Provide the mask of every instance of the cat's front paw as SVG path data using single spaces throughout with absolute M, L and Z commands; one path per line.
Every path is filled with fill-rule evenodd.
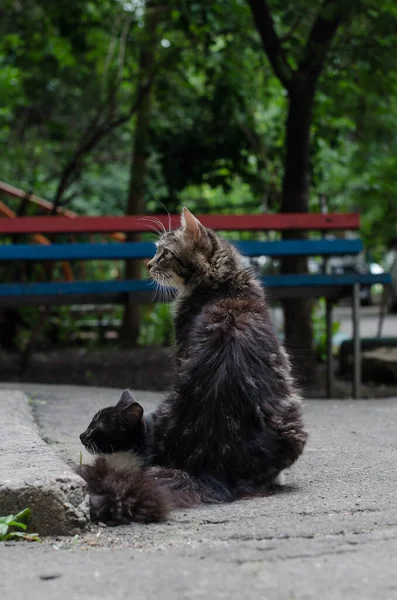
M 275 478 L 273 482 L 274 485 L 277 486 L 284 486 L 286 482 L 285 472 L 283 471 L 281 471 Z

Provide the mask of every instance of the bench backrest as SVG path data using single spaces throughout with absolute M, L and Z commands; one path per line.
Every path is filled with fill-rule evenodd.
M 11 219 L 0 219 L 0 234 L 16 235 L 21 234 L 106 234 L 118 232 L 138 233 L 153 231 L 153 227 L 158 223 L 167 228 L 178 227 L 180 218 L 176 215 L 171 216 L 157 215 L 156 216 L 110 217 L 26 217 Z M 61 261 L 103 259 L 110 260 L 151 258 L 155 251 L 154 243 L 137 241 L 120 243 L 56 243 L 47 245 L 43 244 L 0 244 L 0 261 Z M 358 229 L 360 217 L 356 214 L 335 214 L 327 215 L 319 214 L 260 215 L 206 215 L 199 217 L 203 224 L 214 229 L 225 231 L 248 230 L 254 231 L 309 230 L 333 231 L 337 229 Z M 362 251 L 362 242 L 358 239 L 315 239 L 307 240 L 242 241 L 234 242 L 244 256 L 253 257 L 261 256 L 278 257 L 294 255 L 309 256 L 331 256 L 349 254 L 357 254 Z
M 44 234 L 83 233 L 97 233 L 134 232 L 139 233 L 152 231 L 155 226 L 155 222 L 160 223 L 166 228 L 175 228 L 179 226 L 180 219 L 179 215 L 140 215 L 136 216 L 80 217 L 75 218 L 63 217 L 21 217 L 12 219 L 0 218 L 0 234 L 27 234 L 40 233 Z M 220 231 L 272 231 L 295 230 L 315 231 L 358 230 L 360 226 L 359 213 L 333 214 L 294 213 L 296 214 L 265 214 L 243 215 L 199 215 L 198 217 L 204 226 Z
M 179 216 L 153 216 L 113 217 L 26 217 L 8 219 L 0 218 L 0 262 L 15 261 L 62 261 L 63 266 L 70 266 L 70 261 L 103 259 L 110 260 L 151 258 L 156 247 L 150 242 L 125 242 L 126 233 L 141 233 L 152 231 L 155 224 L 166 227 L 179 227 Z M 155 298 L 153 283 L 148 280 L 122 280 L 118 279 L 95 281 L 80 280 L 74 281 L 69 277 L 68 281 L 0 283 L 0 306 L 11 306 L 29 304 L 99 303 L 104 302 L 125 303 L 127 296 L 132 302 L 143 303 L 161 300 L 161 296 Z M 337 230 L 359 230 L 359 214 L 303 214 L 261 215 L 205 215 L 199 217 L 204 225 L 220 231 L 293 231 L 304 230 L 325 233 Z M 390 283 L 389 274 L 375 275 L 358 273 L 350 275 L 305 274 L 299 275 L 267 275 L 261 278 L 273 298 L 297 297 L 301 295 L 338 297 L 343 286 L 351 286 L 357 284 Z M 233 241 L 247 257 L 263 256 L 276 257 L 296 255 L 329 257 L 339 255 L 356 255 L 363 250 L 361 239 L 325 239 L 317 234 L 317 239 L 295 239 L 266 241 Z M 18 236 L 51 235 L 56 239 L 58 235 L 72 234 L 71 243 L 1 244 L 1 235 Z M 90 238 L 96 233 L 109 239 L 103 243 L 88 241 L 84 243 L 76 242 L 80 233 Z

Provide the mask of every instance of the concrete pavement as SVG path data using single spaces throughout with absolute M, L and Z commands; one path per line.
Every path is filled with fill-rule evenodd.
M 89 510 L 86 486 L 82 481 L 55 453 L 41 438 L 32 417 L 31 410 L 23 393 L 19 391 L 0 391 L 0 515 L 14 514 L 28 507 L 32 510 L 31 526 L 45 535 L 77 533 L 89 523 Z
M 287 475 L 287 484 L 281 492 L 266 498 L 213 507 L 209 506 L 176 513 L 166 523 L 147 526 L 135 525 L 112 528 L 95 526 L 77 537 L 46 538 L 42 544 L 0 544 L 0 578 L 2 582 L 2 598 L 18 599 L 28 595 L 30 600 L 45 598 L 69 599 L 168 598 L 184 599 L 203 598 L 336 599 L 397 598 L 397 502 L 396 491 L 397 425 L 397 400 L 389 399 L 366 401 L 307 401 L 306 416 L 310 438 L 306 453 Z M 77 461 L 80 450 L 78 435 L 85 428 L 96 409 L 116 401 L 120 390 L 17 384 L 30 395 L 36 420 L 43 436 L 64 460 Z M 137 391 L 137 398 L 148 411 L 159 401 L 159 395 Z M 23 565 L 23 578 L 15 565 Z

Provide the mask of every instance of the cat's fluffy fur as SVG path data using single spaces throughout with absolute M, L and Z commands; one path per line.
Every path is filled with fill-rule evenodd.
M 164 503 L 169 507 L 204 502 L 232 501 L 239 498 L 261 494 L 283 471 L 294 463 L 303 451 L 307 438 L 303 423 L 300 397 L 292 377 L 289 361 L 273 329 L 263 289 L 251 271 L 246 269 L 235 247 L 202 225 L 188 210 L 183 209 L 181 228 L 163 234 L 158 243 L 156 255 L 148 265 L 152 277 L 162 285 L 173 283 L 179 288 L 175 309 L 176 344 L 175 349 L 176 374 L 172 392 L 151 416 L 150 427 L 142 416 L 131 428 L 130 442 L 135 451 L 145 457 L 147 468 L 137 476 L 123 470 L 105 469 L 103 461 L 82 471 L 95 500 L 95 516 L 105 515 L 115 521 L 156 519 L 166 514 Z M 150 498 L 142 518 L 143 500 Z M 151 494 L 160 502 L 162 509 L 154 503 Z M 140 497 L 140 487 L 149 493 Z
M 92 465 L 81 465 L 78 469 L 79 474 L 86 480 L 90 493 L 90 505 L 92 518 L 99 521 L 119 523 L 163 521 L 171 508 L 167 490 L 163 490 L 160 486 L 141 469 L 132 468 L 128 465 L 114 467 L 105 456 L 97 458 Z

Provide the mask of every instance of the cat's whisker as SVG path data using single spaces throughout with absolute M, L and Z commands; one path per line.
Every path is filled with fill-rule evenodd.
M 157 281 L 153 279 L 152 282 L 155 287 L 151 301 L 152 303 L 156 298 L 157 295 L 158 297 L 160 302 L 161 302 L 163 298 L 162 294 L 164 289 L 161 284 Z
M 165 287 L 162 282 L 160 283 L 158 283 L 158 290 L 159 296 L 162 302 L 166 299 L 165 298 L 166 291 Z
M 155 231 L 161 235 L 167 233 L 167 231 L 164 225 L 158 218 L 154 217 L 145 216 L 140 219 L 141 220 L 146 221 L 155 225 L 156 226 Z
M 160 219 L 156 219 L 156 220 L 159 224 L 160 226 L 161 224 L 161 227 L 164 233 L 167 233 L 167 230 L 165 226 L 161 220 Z
M 172 231 L 171 230 L 171 216 L 168 210 L 165 206 L 159 199 L 155 198 L 157 201 L 158 202 L 159 202 L 166 212 L 168 216 L 168 232 Z
M 103 408 L 98 400 L 94 400 L 90 402 L 89 407 L 90 412 L 95 415 L 96 414 Z
M 154 286 L 153 296 L 152 294 L 151 302 L 154 302 L 157 294 L 159 290 L 159 289 L 158 285 L 156 281 L 153 281 Z
M 102 457 L 106 457 L 106 455 L 103 451 L 98 448 L 94 446 L 95 447 L 92 447 L 93 450 L 95 454 L 100 456 Z
M 152 235 L 157 239 L 155 240 L 159 240 L 162 237 L 163 233 L 157 230 L 153 230 L 147 233 L 150 235 Z
M 161 299 L 163 303 L 166 303 L 167 301 L 167 290 L 163 283 L 162 283 L 160 287 L 161 293 Z
M 140 217 L 139 221 L 145 221 L 145 225 L 146 223 L 146 222 L 158 233 L 160 233 L 160 231 L 158 228 L 158 223 L 154 221 L 155 220 L 150 217 Z
M 139 218 L 140 221 L 146 221 L 150 223 L 155 223 L 156 225 L 157 226 L 162 225 L 158 218 L 154 216 L 150 215 L 145 215 Z
M 162 228 L 158 229 L 159 225 L 163 226 L 162 225 L 162 224 L 152 219 L 146 218 L 147 217 L 143 217 L 139 220 L 147 221 L 150 225 L 152 229 L 148 232 L 150 233 L 157 236 L 159 239 L 164 233 L 164 232 Z
M 141 217 L 140 220 L 148 223 L 152 229 L 151 229 L 150 233 L 156 234 L 159 238 L 160 237 L 165 233 L 163 224 L 161 222 L 154 218 L 148 217 Z
M 174 287 L 174 283 L 172 279 L 168 274 L 164 273 L 162 274 L 161 275 L 161 280 L 159 283 L 159 288 L 161 291 L 163 300 L 167 303 L 171 303 L 173 294 L 171 289 L 170 288 Z
M 172 302 L 173 298 L 173 292 L 172 290 L 175 286 L 175 284 L 171 276 L 167 275 L 167 279 L 166 284 L 168 281 L 168 285 L 166 285 L 167 300 L 167 304 L 168 303 Z

